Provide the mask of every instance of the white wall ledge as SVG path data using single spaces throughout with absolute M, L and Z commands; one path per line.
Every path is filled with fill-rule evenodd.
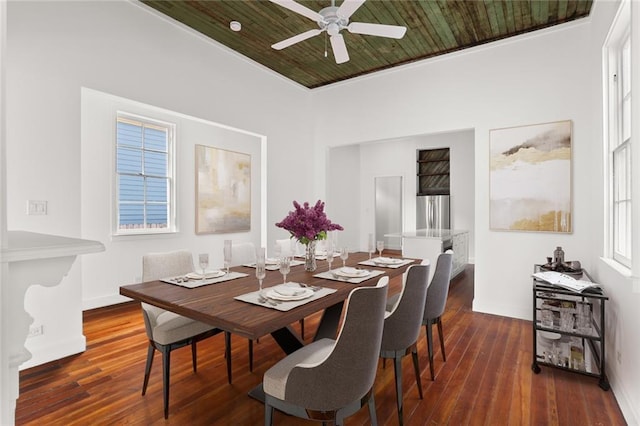
M 0 262 L 7 263 L 12 262 L 60 257 L 71 256 L 93 253 L 104 251 L 104 246 L 101 242 L 60 236 L 23 231 L 7 231 L 7 247 L 0 250 Z
M 0 388 L 0 425 L 14 425 L 15 404 L 19 394 L 19 366 L 33 357 L 25 347 L 25 343 L 30 325 L 34 319 L 24 310 L 24 300 L 27 289 L 32 285 L 57 286 L 67 274 L 78 255 L 100 252 L 105 249 L 101 242 L 23 231 L 7 231 L 6 247 L 0 248 L 0 261 L 3 273 L 0 289 L 1 312 L 2 318 L 1 324 L 0 345 L 2 349 L 2 363 L 0 375 L 3 379 Z

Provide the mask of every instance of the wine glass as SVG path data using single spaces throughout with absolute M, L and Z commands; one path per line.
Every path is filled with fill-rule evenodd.
M 371 260 L 372 256 L 372 254 L 375 250 L 374 245 L 374 241 L 373 234 L 369 233 L 371 234 L 368 234 L 368 248 L 369 260 Z
M 205 271 L 209 264 L 209 255 L 206 253 L 201 253 L 203 254 L 199 254 L 199 265 L 202 270 L 202 279 L 206 278 L 205 277 Z
M 280 260 L 280 263 L 279 268 L 280 272 L 283 276 L 283 284 L 286 283 L 286 277 L 287 275 L 290 271 L 290 266 L 291 258 L 288 256 L 282 256 Z
M 232 240 L 224 240 L 224 247 L 223 251 L 224 255 L 224 265 L 227 274 L 229 273 L 229 269 L 232 258 Z
M 259 294 L 262 295 L 262 285 L 263 281 L 266 276 L 266 256 L 265 254 L 266 250 L 264 247 L 256 248 L 256 268 L 255 275 L 259 282 Z
M 326 253 L 326 259 L 328 263 L 329 267 L 329 271 L 331 271 L 331 263 L 333 262 L 334 254 L 334 249 L 332 244 L 330 242 L 327 246 Z
M 343 269 L 346 265 L 346 261 L 348 257 L 348 251 L 347 247 L 342 247 L 340 251 L 340 258 L 342 259 L 343 265 Z
M 384 249 L 384 241 L 377 241 L 377 249 L 379 252 L 379 256 L 382 257 L 382 252 Z

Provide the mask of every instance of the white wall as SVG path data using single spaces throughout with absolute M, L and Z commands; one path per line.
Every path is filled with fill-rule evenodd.
M 262 136 L 245 133 L 124 99 L 88 89 L 83 89 L 81 95 L 82 99 L 81 148 L 81 165 L 82 234 L 84 238 L 101 241 L 105 244 L 106 251 L 102 254 L 83 259 L 82 276 L 82 288 L 83 310 L 125 301 L 130 299 L 118 295 L 120 285 L 142 281 L 141 258 L 145 253 L 165 250 L 184 249 L 191 250 L 197 265 L 197 253 L 209 253 L 211 268 L 222 267 L 223 239 L 231 239 L 235 242 L 251 242 L 260 247 L 265 207 L 261 205 L 262 193 L 266 188 L 266 176 L 261 167 Z M 137 236 L 112 236 L 115 156 L 115 118 L 118 110 L 176 124 L 176 211 L 178 233 L 172 234 Z M 195 235 L 195 145 L 204 145 L 251 155 L 251 229 L 247 232 L 221 234 Z
M 314 91 L 314 105 L 318 112 L 326 111 L 315 123 L 314 140 L 320 145 L 335 148 L 375 140 L 396 139 L 403 141 L 412 135 L 433 134 L 461 129 L 474 129 L 475 153 L 475 293 L 473 310 L 531 320 L 531 274 L 534 263 L 543 261 L 558 246 L 562 246 L 568 258 L 582 261 L 584 267 L 610 291 L 612 312 L 609 326 L 613 339 L 607 343 L 608 356 L 607 373 L 630 424 L 640 423 L 636 407 L 640 406 L 640 370 L 635 360 L 640 359 L 638 294 L 632 294 L 631 286 L 619 273 L 605 273 L 599 261 L 603 245 L 601 233 L 603 204 L 602 145 L 602 108 L 601 47 L 617 6 L 615 2 L 596 2 L 591 18 L 575 23 L 450 55 L 389 72 L 363 78 Z M 491 129 L 563 120 L 573 122 L 572 181 L 574 222 L 572 234 L 508 232 L 489 231 L 489 133 Z M 622 354 L 622 363 L 618 363 L 613 355 L 619 350 Z M 368 204 L 360 199 L 362 212 Z
M 81 310 L 86 296 L 88 306 L 117 296 L 118 286 L 134 281 L 139 262 L 138 254 L 152 247 L 154 251 L 168 250 L 178 246 L 199 250 L 211 243 L 211 254 L 217 249 L 208 236 L 195 236 L 188 208 L 183 212 L 181 233 L 177 238 L 160 238 L 122 244 L 109 241 L 106 221 L 95 222 L 96 229 L 83 229 L 83 211 L 90 211 L 92 199 L 83 199 L 81 189 L 92 170 L 84 170 L 82 150 L 92 145 L 81 139 L 82 88 L 87 88 L 186 115 L 263 135 L 267 138 L 267 188 L 261 195 L 271 201 L 266 213 L 267 241 L 286 236 L 286 232 L 271 225 L 283 218 L 290 209 L 292 200 L 305 198 L 314 193 L 313 181 L 292 178 L 295 165 L 306 164 L 313 153 L 310 130 L 310 92 L 285 80 L 237 55 L 169 22 L 138 3 L 118 1 L 52 2 L 7 2 L 7 207 L 7 228 L 79 237 L 85 233 L 100 236 L 108 251 L 75 263 L 67 277 L 55 288 L 31 287 L 24 307 L 44 328 L 44 335 L 29 339 L 26 346 L 35 356 L 24 368 L 84 350 Z M 48 200 L 47 216 L 26 216 L 27 200 Z M 119 263 L 127 253 L 132 256 L 123 266 Z M 114 253 L 115 249 L 126 245 L 125 254 Z M 93 176 L 94 184 L 105 177 Z M 111 187 L 103 187 L 102 192 L 109 193 Z M 187 208 L 194 202 L 185 200 Z

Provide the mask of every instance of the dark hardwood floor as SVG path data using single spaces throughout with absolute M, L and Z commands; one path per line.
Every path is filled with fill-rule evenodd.
M 161 359 L 157 353 L 146 397 L 141 392 L 147 344 L 139 305 L 130 303 L 84 312 L 84 333 L 87 339 L 87 349 L 84 353 L 23 371 L 20 375 L 20 397 L 17 403 L 16 425 L 79 425 L 146 424 L 201 425 L 255 425 L 263 423 L 263 405 L 247 396 L 247 392 L 261 381 L 264 371 L 284 356 L 270 336 L 264 336 L 254 347 L 254 372 L 248 372 L 247 339 L 233 338 L 233 384 L 228 385 L 225 369 L 223 336 L 219 335 L 198 344 L 198 374 L 192 373 L 189 347 L 172 352 L 170 412 L 168 421 L 163 419 Z M 452 281 L 446 312 L 443 319 L 447 359 L 444 363 L 436 343 L 435 363 L 436 381 L 430 381 L 425 335 L 423 330 L 418 345 L 425 399 L 418 398 L 410 357 L 404 357 L 403 378 L 406 425 L 625 425 L 623 417 L 612 392 L 600 390 L 597 379 L 543 367 L 539 375 L 531 372 L 531 322 L 472 312 L 473 286 L 473 266 L 468 266 L 465 272 Z M 379 424 L 397 425 L 393 369 L 380 363 L 375 388 Z M 346 425 L 367 425 L 369 421 L 367 410 L 363 409 L 346 421 Z M 315 424 L 276 413 L 274 425 Z M 307 330 L 313 331 L 320 317 L 315 316 L 306 319 Z M 398 291 L 398 280 L 391 284 L 390 292 Z

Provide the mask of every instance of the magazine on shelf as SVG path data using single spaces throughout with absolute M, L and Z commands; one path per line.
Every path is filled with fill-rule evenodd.
M 533 273 L 533 277 L 546 282 L 550 284 L 576 292 L 580 293 L 585 292 L 602 292 L 602 287 L 596 283 L 584 280 L 578 280 L 568 275 L 554 271 L 546 271 L 540 272 Z

